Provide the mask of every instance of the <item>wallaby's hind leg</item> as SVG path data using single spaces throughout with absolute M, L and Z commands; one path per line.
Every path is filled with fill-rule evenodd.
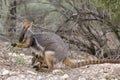
M 73 68 L 77 67 L 77 63 L 73 63 L 70 59 L 71 58 L 66 57 L 64 61 L 63 62 L 65 65 L 70 67 Z
M 44 56 L 46 64 L 47 64 L 48 68 L 42 68 L 42 70 L 46 71 L 50 71 L 54 69 L 53 62 L 53 60 L 54 56 L 53 58 L 54 52 L 52 51 L 45 51 Z

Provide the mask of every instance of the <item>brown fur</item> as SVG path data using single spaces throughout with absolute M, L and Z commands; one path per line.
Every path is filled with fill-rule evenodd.
M 25 18 L 22 22 L 22 26 L 28 29 L 29 28 L 33 25 L 27 20 Z
M 27 48 L 30 44 L 30 39 L 28 38 L 21 44 L 22 43 L 17 43 L 17 45 L 16 46 L 20 48 Z

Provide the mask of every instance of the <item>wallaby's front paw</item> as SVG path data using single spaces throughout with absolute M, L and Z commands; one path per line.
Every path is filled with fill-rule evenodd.
M 12 43 L 11 46 L 16 47 L 18 45 L 16 43 Z

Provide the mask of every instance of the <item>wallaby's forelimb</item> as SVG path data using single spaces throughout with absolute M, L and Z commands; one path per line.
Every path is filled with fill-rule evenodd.
M 30 39 L 28 38 L 24 41 L 26 42 L 21 43 L 17 43 L 17 45 L 16 46 L 20 48 L 26 48 L 30 46 Z

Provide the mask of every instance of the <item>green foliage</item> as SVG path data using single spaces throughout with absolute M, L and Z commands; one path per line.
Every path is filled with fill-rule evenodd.
M 24 59 L 23 57 L 25 56 L 20 55 L 20 52 L 19 51 L 14 48 L 16 47 L 12 47 L 10 44 L 7 49 L 8 50 L 12 53 L 16 54 L 17 55 L 16 58 L 16 63 L 19 64 L 25 64 Z
M 34 11 L 35 10 L 39 12 L 39 11 L 43 11 L 44 10 L 45 11 L 47 11 L 45 10 L 50 11 L 54 9 L 54 7 L 49 4 L 36 3 L 30 3 L 28 4 L 28 8 L 30 11 Z
M 96 2 L 100 7 L 100 4 L 102 8 L 103 7 L 111 8 L 111 10 L 115 11 L 120 9 L 119 5 L 120 7 L 120 0 L 95 0 L 95 4 Z
M 18 53 L 19 55 L 19 53 L 15 48 L 10 45 L 9 45 L 7 49 L 8 50 L 12 53 Z
M 95 0 L 95 2 L 96 6 L 101 8 L 104 9 L 104 8 L 108 9 L 109 17 L 113 18 L 112 19 L 112 22 L 117 25 L 120 25 L 119 21 L 120 23 L 120 0 Z
M 25 64 L 25 63 L 24 59 L 22 55 L 18 55 L 16 58 L 16 63 L 19 64 Z

